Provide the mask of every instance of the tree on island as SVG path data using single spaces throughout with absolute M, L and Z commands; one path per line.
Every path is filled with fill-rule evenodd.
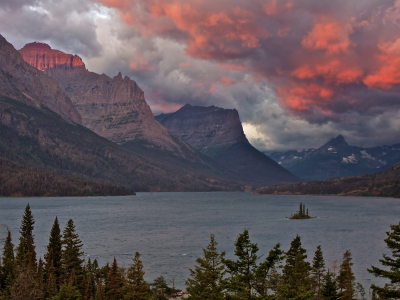
M 300 203 L 299 207 L 299 211 L 294 214 L 289 218 L 292 219 L 310 219 L 308 207 L 306 210 L 305 205 L 305 204 Z
M 400 280 L 400 223 L 397 225 L 390 225 L 391 230 L 390 232 L 386 232 L 387 238 L 384 240 L 388 247 L 392 253 L 391 258 L 388 254 L 383 254 L 383 258 L 379 260 L 384 267 L 388 268 L 385 270 L 372 266 L 368 271 L 376 277 L 386 278 L 390 280 L 390 283 L 385 285 L 384 287 L 380 287 L 373 284 L 371 286 L 373 293 L 383 299 L 393 299 L 400 298 L 400 290 L 399 286 Z
M 218 253 L 216 246 L 218 245 L 213 234 L 210 237 L 210 242 L 206 249 L 203 248 L 204 258 L 197 258 L 196 263 L 195 270 L 189 269 L 191 278 L 187 279 L 186 284 L 188 286 L 187 290 L 190 295 L 188 299 L 199 300 L 205 299 L 216 300 L 225 299 L 224 294 L 225 284 L 226 280 L 223 278 L 226 272 L 225 267 L 222 263 L 225 255 L 225 252 Z

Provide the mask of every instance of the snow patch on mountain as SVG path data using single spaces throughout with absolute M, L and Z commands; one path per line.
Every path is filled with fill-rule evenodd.
M 349 164 L 353 164 L 357 163 L 357 160 L 355 154 L 353 154 L 347 157 L 343 157 L 342 162 L 343 163 Z
M 375 158 L 370 155 L 370 154 L 365 151 L 367 150 L 363 150 L 359 152 L 362 154 L 361 158 L 373 160 L 375 160 Z

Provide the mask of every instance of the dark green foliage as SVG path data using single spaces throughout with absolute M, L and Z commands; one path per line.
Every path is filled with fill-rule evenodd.
M 118 269 L 116 258 L 114 256 L 113 264 L 112 264 L 109 272 L 108 275 L 106 283 L 105 292 L 107 299 L 112 300 L 118 300 L 122 298 L 122 291 L 123 283 L 121 275 Z
M 244 230 L 244 232 L 239 235 L 235 243 L 235 255 L 238 259 L 236 261 L 230 260 L 223 260 L 223 261 L 227 268 L 227 270 L 230 275 L 228 286 L 228 290 L 240 299 L 253 299 L 253 286 L 255 279 L 255 275 L 257 267 L 257 259 L 258 245 L 250 242 L 248 230 Z
M 305 206 L 305 204 L 300 203 L 299 211 L 295 213 L 295 214 L 290 217 L 290 219 L 308 219 L 312 218 L 308 215 L 308 207 L 306 211 Z
M 400 223 L 396 225 L 390 225 L 391 230 L 390 232 L 386 232 L 387 238 L 384 240 L 388 248 L 392 253 L 391 258 L 389 255 L 383 254 L 383 258 L 379 260 L 384 267 L 386 267 L 385 269 L 381 269 L 377 267 L 372 266 L 368 271 L 376 277 L 386 278 L 390 280 L 390 284 L 386 284 L 383 288 L 375 285 L 371 285 L 373 292 L 380 297 L 385 299 L 394 298 L 400 298 L 400 290 L 398 286 L 400 282 Z
M 74 286 L 68 283 L 64 283 L 61 287 L 60 290 L 56 296 L 51 299 L 54 300 L 79 300 L 82 298 L 80 293 L 76 286 Z
M 324 277 L 324 284 L 321 290 L 321 294 L 323 299 L 326 300 L 337 300 L 339 299 L 338 294 L 338 289 L 337 285 L 336 280 L 333 274 L 328 270 L 327 274 Z
M 42 296 L 41 299 L 44 299 L 45 288 L 45 284 L 43 271 L 43 262 L 41 258 L 41 256 L 38 263 L 37 271 L 35 275 L 36 277 L 37 288 L 41 291 Z
M 48 267 L 46 280 L 45 289 L 45 298 L 51 298 L 56 295 L 58 291 L 57 278 L 55 274 L 55 269 L 53 265 L 53 261 L 52 260 L 49 267 Z
M 279 242 L 274 248 L 270 250 L 268 257 L 266 258 L 264 262 L 260 263 L 256 270 L 255 279 L 255 283 L 253 286 L 256 292 L 262 297 L 266 297 L 269 295 L 268 292 L 270 290 L 276 292 L 277 290 L 276 276 L 278 275 L 276 268 L 279 267 L 280 262 L 284 259 L 284 252 L 280 248 Z
M 151 291 L 153 295 L 153 299 L 158 300 L 163 300 L 168 298 L 164 297 L 167 295 L 170 296 L 173 292 L 172 288 L 169 287 L 164 277 L 162 275 L 154 279 L 153 283 L 150 283 L 149 286 L 151 287 Z
M 351 254 L 348 249 L 343 255 L 343 259 L 337 279 L 339 291 L 339 298 L 342 300 L 352 300 L 355 296 L 356 292 L 355 287 L 356 284 L 354 274 L 352 271 L 352 264 L 353 266 Z
M 312 278 L 313 288 L 317 299 L 321 299 L 322 295 L 321 296 L 321 291 L 323 283 L 325 268 L 325 263 L 323 258 L 323 254 L 321 248 L 319 244 L 315 253 L 313 260 L 311 274 L 312 274 Z
M 2 275 L 1 279 L 0 286 L 3 289 L 7 288 L 8 290 L 14 278 L 14 270 L 13 272 L 14 264 L 14 246 L 12 242 L 11 231 L 7 228 L 7 236 L 4 245 L 3 249 L 2 264 Z
M 36 255 L 34 243 L 34 234 L 33 236 L 34 223 L 35 223 L 29 204 L 27 204 L 21 223 L 20 230 L 20 237 L 19 244 L 16 250 L 16 262 L 18 266 L 23 267 L 27 267 L 32 270 L 36 270 Z
M 140 259 L 140 255 L 137 251 L 133 259 L 133 263 L 128 270 L 127 275 L 127 279 L 125 288 L 125 292 L 124 299 L 127 300 L 146 300 L 150 298 L 150 289 L 147 283 L 145 282 L 143 277 L 145 273 L 143 270 L 143 265 Z
M 214 235 L 210 235 L 210 244 L 203 250 L 204 258 L 197 258 L 196 263 L 195 270 L 189 269 L 191 278 L 187 279 L 186 283 L 188 292 L 190 295 L 189 299 L 198 300 L 206 299 L 215 300 L 224 299 L 224 293 L 223 293 L 226 284 L 224 278 L 225 272 L 225 267 L 222 263 L 226 252 L 218 253 L 217 248 L 218 243 L 215 240 Z
M 124 187 L 101 183 L 91 181 L 72 177 L 54 174 L 34 168 L 30 168 L 10 161 L 4 158 L 0 157 L 0 196 L 30 196 L 43 197 L 66 196 L 107 196 L 132 195 L 136 194 L 132 190 Z
M 71 218 L 67 223 L 67 225 L 63 232 L 63 236 L 62 243 L 63 246 L 61 258 L 61 267 L 63 274 L 64 278 L 70 279 L 71 275 L 74 273 L 77 279 L 77 283 L 79 287 L 79 285 L 83 274 L 83 264 L 84 260 L 82 259 L 83 253 L 82 248 L 83 246 L 78 234 L 75 231 L 75 226 Z
M 301 241 L 300 236 L 297 235 L 292 241 L 291 244 L 290 248 L 286 253 L 286 264 L 283 269 L 283 273 L 286 278 L 286 280 L 292 275 L 296 265 L 296 257 L 299 253 L 301 259 L 304 260 L 307 258 L 306 251 L 305 249 L 301 247 Z
M 61 265 L 62 243 L 62 237 L 58 220 L 58 218 L 56 217 L 51 230 L 50 234 L 49 243 L 47 246 L 46 252 L 44 256 L 45 264 L 45 271 L 44 269 L 45 278 L 48 276 L 49 269 L 52 265 L 53 271 L 55 278 L 58 283 L 58 285 L 61 285 L 61 282 L 58 282 L 58 280 L 61 274 Z
M 295 239 L 291 242 L 291 246 L 286 255 L 286 264 L 283 269 L 283 279 L 285 284 L 281 291 L 285 298 L 295 298 L 308 299 L 313 298 L 314 294 L 311 288 L 311 284 L 310 275 L 311 268 L 309 263 L 305 261 L 307 257 L 305 249 L 301 247 L 301 238 L 297 235 Z
M 329 195 L 352 196 L 366 196 L 389 197 L 400 198 L 400 165 L 397 165 L 383 172 L 374 174 L 368 174 L 356 177 L 349 177 L 333 178 L 322 181 L 314 181 L 295 184 L 286 184 L 278 185 L 272 188 L 261 188 L 256 191 L 257 194 L 282 194 L 305 195 Z

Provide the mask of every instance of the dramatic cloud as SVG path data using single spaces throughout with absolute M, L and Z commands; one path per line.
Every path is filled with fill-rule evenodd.
M 309 0 L 219 0 L 87 0 L 83 1 L 19 0 L 2 0 L 0 11 L 0 30 L 17 48 L 33 40 L 47 42 L 54 48 L 82 56 L 89 70 L 114 76 L 119 71 L 135 79 L 145 92 L 146 98 L 155 113 L 173 111 L 187 103 L 195 105 L 215 105 L 227 108 L 237 108 L 251 140 L 261 149 L 312 148 L 341 133 L 353 144 L 367 146 L 395 143 L 399 140 L 400 80 L 400 0 L 382 0 L 315 1 Z

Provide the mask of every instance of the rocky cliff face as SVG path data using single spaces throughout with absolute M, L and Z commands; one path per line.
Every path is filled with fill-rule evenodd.
M 225 109 L 212 106 L 208 107 L 192 106 L 187 104 L 173 114 L 156 116 L 156 119 L 171 131 L 179 136 L 193 147 L 207 153 L 207 149 L 212 147 L 232 144 L 240 142 L 249 143 L 243 131 L 239 115 L 236 109 Z
M 253 147 L 248 141 L 243 131 L 241 122 L 238 113 L 235 109 L 224 109 L 213 106 L 209 107 L 192 106 L 187 104 L 175 113 L 157 116 L 156 119 L 175 134 L 193 147 L 217 161 L 221 165 L 237 175 L 245 182 L 261 184 L 265 186 L 269 186 L 284 182 L 297 182 L 301 180 L 295 176 L 268 157 Z
M 70 99 L 62 90 L 54 79 L 49 77 L 42 72 L 26 63 L 20 53 L 0 35 L 0 94 L 5 95 L 23 102 L 30 105 L 38 105 L 43 104 L 63 117 L 75 122 L 81 124 L 82 120 L 80 115 L 73 105 Z
M 193 149 L 175 137 L 155 120 L 152 112 L 144 97 L 144 93 L 135 82 L 127 77 L 122 77 L 121 72 L 112 79 L 104 74 L 100 75 L 87 70 L 83 62 L 78 56 L 65 53 L 52 49 L 48 45 L 40 43 L 31 43 L 26 45 L 19 51 L 25 60 L 32 66 L 44 71 L 48 75 L 54 78 L 71 99 L 74 106 L 79 112 L 82 117 L 82 124 L 99 135 L 120 144 L 133 140 L 144 140 L 151 147 L 157 147 L 177 154 L 186 157 L 194 152 Z

